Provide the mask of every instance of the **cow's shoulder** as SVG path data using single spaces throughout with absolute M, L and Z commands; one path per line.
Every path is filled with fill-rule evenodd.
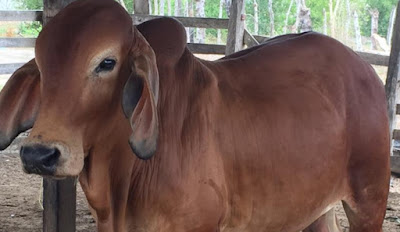
M 183 25 L 175 19 L 168 17 L 159 18 L 147 21 L 137 26 L 137 29 L 141 32 L 155 52 L 158 61 L 161 60 L 171 62 L 177 62 L 182 55 L 185 50 L 187 38 L 185 29 Z

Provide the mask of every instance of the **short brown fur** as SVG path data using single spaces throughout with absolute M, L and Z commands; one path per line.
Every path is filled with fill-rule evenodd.
M 40 83 L 40 94 L 34 91 L 28 101 L 10 91 L 0 94 L 1 119 L 8 123 L 0 123 L 0 141 L 3 148 L 13 138 L 25 120 L 34 128 L 26 143 L 59 147 L 61 158 L 54 175 L 58 177 L 78 175 L 100 232 L 123 231 L 190 231 L 194 232 L 299 231 L 312 224 L 306 231 L 336 231 L 331 209 L 337 201 L 343 201 L 350 223 L 350 232 L 380 232 L 385 212 L 389 180 L 389 136 L 384 89 L 373 69 L 352 51 L 333 39 L 314 33 L 282 36 L 261 45 L 214 62 L 198 59 L 187 49 L 185 31 L 181 24 L 170 18 L 161 18 L 133 27 L 130 17 L 115 1 L 101 0 L 77 0 L 59 13 L 41 32 L 36 45 L 36 62 L 41 75 L 39 81 L 29 81 L 32 75 L 27 72 L 26 81 L 35 91 Z M 132 77 L 143 80 L 143 92 L 133 112 L 125 118 L 121 102 L 125 83 Z M 96 60 L 110 55 L 118 60 L 114 71 L 95 74 Z M 4 89 L 14 88 L 18 94 L 25 84 L 14 85 L 15 79 L 36 63 L 32 61 L 16 72 Z M 153 157 L 146 161 L 139 159 L 132 153 L 128 140 L 141 152 L 154 147 Z M 29 109 L 10 114 L 6 102 L 11 100 L 16 103 L 15 109 Z

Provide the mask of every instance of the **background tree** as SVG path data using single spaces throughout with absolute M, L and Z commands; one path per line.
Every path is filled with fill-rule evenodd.
M 298 18 L 299 14 L 300 6 L 304 5 L 309 9 L 308 20 L 312 25 L 312 29 L 319 32 L 326 33 L 344 42 L 350 46 L 357 49 L 369 49 L 371 45 L 371 19 L 370 10 L 375 9 L 379 12 L 379 19 L 376 34 L 390 41 L 390 23 L 391 13 L 399 0 L 306 0 L 306 2 L 302 0 L 245 0 L 246 24 L 246 28 L 252 33 L 269 36 L 274 35 L 278 35 L 295 31 L 300 31 L 301 22 Z M 226 18 L 228 17 L 231 0 L 206 0 L 204 7 L 204 12 L 200 12 L 194 11 L 196 2 L 198 7 L 202 4 L 198 1 L 192 0 L 149 0 L 154 13 L 174 15 L 174 9 L 176 5 L 176 15 L 181 16 L 187 14 L 190 16 L 198 15 L 200 17 Z M 12 1 L 15 8 L 23 10 L 29 10 L 42 9 L 42 0 L 0 0 L 0 4 L 5 5 L 8 1 Z M 216 43 L 220 41 L 223 43 L 226 36 L 226 30 L 206 29 L 202 29 L 198 32 L 205 31 L 202 37 L 206 43 Z M 132 13 L 133 9 L 133 0 L 116 0 L 125 4 L 127 11 Z M 27 26 L 33 24 L 23 24 L 20 31 L 31 31 Z M 192 27 L 189 31 L 189 37 L 193 37 L 194 33 Z M 363 43 L 364 48 L 360 47 Z
M 205 17 L 205 0 L 195 0 L 195 13 L 196 17 Z M 196 32 L 196 42 L 200 43 L 204 43 L 205 41 L 205 34 L 206 32 L 204 28 L 197 28 Z

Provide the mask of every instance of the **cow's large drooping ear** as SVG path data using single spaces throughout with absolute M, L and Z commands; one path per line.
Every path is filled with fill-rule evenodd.
M 130 119 L 130 123 L 133 131 L 129 140 L 130 145 L 134 153 L 141 159 L 150 159 L 155 152 L 157 147 L 158 131 L 158 122 L 157 107 L 159 83 L 159 78 L 155 55 L 154 52 L 143 36 L 135 29 L 134 41 L 131 52 L 132 66 L 132 71 L 129 78 L 124 87 L 122 102 L 124 112 L 126 117 Z
M 14 73 L 0 92 L 0 150 L 6 149 L 18 134 L 33 127 L 39 108 L 40 102 L 40 73 L 34 59 L 33 59 L 14 72 Z

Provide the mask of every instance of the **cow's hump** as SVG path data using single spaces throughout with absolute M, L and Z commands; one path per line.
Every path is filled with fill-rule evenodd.
M 172 18 L 167 17 L 159 18 L 145 22 L 137 26 L 137 28 L 143 35 L 149 43 L 153 49 L 157 57 L 157 60 L 167 60 L 171 62 L 179 60 L 185 50 L 187 38 L 185 29 L 181 23 L 176 20 Z

